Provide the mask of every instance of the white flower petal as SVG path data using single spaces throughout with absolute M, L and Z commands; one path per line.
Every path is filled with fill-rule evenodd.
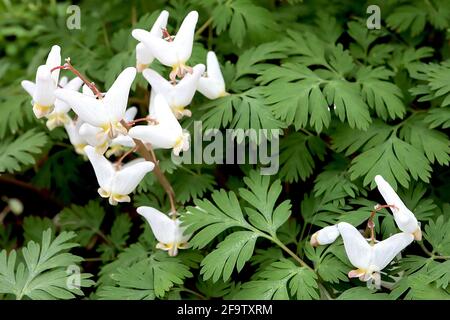
M 157 240 L 162 243 L 168 244 L 176 242 L 175 236 L 177 227 L 174 221 L 165 214 L 151 207 L 142 206 L 137 208 L 137 212 L 145 218 L 149 224 Z
M 198 19 L 198 11 L 191 11 L 185 18 L 182 23 L 173 42 L 175 47 L 176 47 L 178 59 L 184 64 L 190 58 L 192 51 L 194 37 L 195 29 Z
M 132 32 L 132 36 L 139 41 L 145 44 L 145 46 L 151 50 L 153 55 L 158 61 L 164 65 L 169 66 L 173 66 L 177 64 L 178 60 L 176 50 L 174 50 L 173 42 L 169 42 L 163 39 L 152 36 L 150 32 L 142 29 L 134 29 Z
M 175 92 L 176 100 L 176 107 L 183 107 L 188 105 L 191 103 L 197 89 L 198 82 L 201 76 L 205 72 L 205 67 L 203 64 L 199 64 L 195 66 L 194 65 L 192 74 L 187 73 L 181 81 L 175 86 L 176 94 Z
M 72 90 L 64 89 L 58 89 L 54 92 L 57 98 L 62 100 L 72 107 L 74 111 L 83 121 L 88 123 L 94 126 L 101 126 L 109 123 L 108 111 L 106 110 L 102 101 L 96 99 L 95 97 L 86 95 Z
M 174 86 L 168 81 L 159 74 L 159 73 L 152 69 L 145 69 L 142 73 L 145 79 L 148 81 L 152 88 L 152 92 L 156 94 L 160 93 L 166 96 L 170 95 L 172 90 L 174 90 Z
M 388 205 L 393 205 L 397 208 L 390 208 L 390 209 L 394 216 L 397 225 L 400 230 L 405 232 L 412 233 L 416 232 L 420 227 L 417 220 L 415 216 L 406 206 L 400 198 L 387 181 L 385 181 L 383 177 L 378 174 L 375 179 L 378 189 L 384 199 Z
M 155 37 L 160 38 L 162 38 L 163 34 L 162 29 L 167 27 L 167 24 L 169 16 L 169 12 L 165 10 L 163 10 L 160 14 L 150 30 L 150 34 Z
M 213 51 L 209 51 L 207 57 L 207 77 L 203 76 L 199 79 L 198 83 L 197 90 L 205 96 L 210 99 L 216 99 L 226 94 L 225 88 L 225 84 L 216 55 Z
M 370 265 L 371 259 L 371 253 L 372 249 L 365 239 L 357 229 L 353 226 L 346 222 L 342 222 L 337 225 L 342 238 L 343 238 L 345 250 L 348 257 L 351 263 L 356 267 L 362 269 L 368 269 Z
M 78 77 L 76 77 L 67 82 L 68 83 L 63 86 L 66 89 L 77 91 L 79 91 L 81 87 L 83 84 L 83 80 Z
M 133 67 L 129 67 L 124 70 L 121 73 L 117 78 L 106 94 L 103 100 L 111 120 L 118 121 L 122 120 L 124 116 L 128 100 L 129 92 L 136 75 L 136 69 Z
M 46 61 L 46 65 L 49 69 L 50 70 L 61 65 L 61 48 L 57 45 L 53 45 Z M 59 69 L 52 71 L 52 77 L 55 84 L 57 84 L 59 79 L 60 69 Z
M 374 245 L 373 248 L 374 251 L 372 264 L 376 266 L 381 270 L 385 268 L 394 258 L 400 252 L 411 243 L 415 239 L 411 233 L 398 233 Z
M 138 111 L 139 110 L 135 107 L 133 106 L 129 108 L 125 111 L 124 120 L 128 122 L 133 121 Z
M 82 87 L 82 93 L 85 95 L 89 96 L 94 97 L 95 95 L 91 89 L 85 84 Z
M 95 147 L 108 146 L 108 135 L 104 132 L 102 128 L 90 125 L 89 123 L 83 123 L 80 127 L 79 131 L 79 135 L 91 146 Z M 104 147 L 101 148 L 102 152 L 103 151 Z M 97 148 L 97 153 L 99 150 L 99 148 Z
M 155 150 L 161 148 L 166 149 L 170 149 L 174 147 L 177 138 L 172 134 L 171 130 L 166 128 L 152 125 L 141 125 L 133 127 L 129 131 L 129 136 L 133 138 L 141 140 L 145 143 L 150 143 Z
M 185 228 L 181 227 L 181 221 L 178 219 L 176 219 L 175 222 L 176 227 L 175 232 L 175 239 L 176 243 L 184 243 L 188 241 L 191 236 L 191 234 L 185 234 Z
M 149 161 L 141 161 L 124 167 L 116 173 L 112 186 L 112 194 L 126 195 L 134 191 L 134 190 L 148 172 L 152 171 L 154 167 L 154 163 Z
M 146 46 L 142 43 L 138 43 L 136 46 L 136 67 L 138 72 L 142 72 L 149 64 L 151 64 L 154 59 L 154 57 L 151 50 Z
M 69 81 L 67 76 L 64 76 L 59 79 L 59 83 L 58 83 L 60 87 L 63 87 L 67 85 L 68 81 Z
M 334 242 L 340 234 L 337 225 L 331 225 L 333 226 L 328 226 L 323 228 L 317 232 L 316 232 L 314 237 L 317 242 L 317 244 L 322 245 L 324 245 L 329 244 Z
M 71 144 L 75 146 L 80 145 L 87 144 L 86 140 L 82 138 L 80 134 L 79 135 L 79 130 L 83 122 L 79 120 L 80 121 L 73 122 L 75 121 L 71 121 L 65 125 L 65 128 L 70 140 Z
M 22 87 L 26 90 L 29 95 L 33 97 L 35 89 L 36 86 L 34 85 L 36 84 L 31 81 L 25 80 L 24 79 L 21 83 Z
M 96 177 L 100 187 L 105 190 L 111 192 L 111 185 L 114 178 L 116 172 L 113 166 L 104 156 L 97 153 L 94 148 L 90 146 L 85 146 L 84 150 L 90 161 L 94 169 Z

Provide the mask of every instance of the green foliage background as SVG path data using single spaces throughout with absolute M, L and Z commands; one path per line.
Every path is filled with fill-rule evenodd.
M 448 136 L 450 124 L 450 1 L 442 0 L 371 1 L 289 0 L 246 0 L 64 1 L 0 1 L 0 193 L 4 208 L 9 198 L 21 199 L 25 208 L 21 215 L 8 214 L 0 226 L 0 299 L 68 299 L 78 297 L 105 299 L 449 299 L 450 261 L 450 146 Z M 61 45 L 63 57 L 71 57 L 73 64 L 105 90 L 125 67 L 135 65 L 133 28 L 149 28 L 162 9 L 170 11 L 169 30 L 176 30 L 186 13 L 195 8 L 200 15 L 191 64 L 204 63 L 207 50 L 216 51 L 231 95 L 211 102 L 197 94 L 191 108 L 193 116 L 182 124 L 191 131 L 193 120 L 202 120 L 204 128 L 275 128 L 283 131 L 280 146 L 280 170 L 275 176 L 260 176 L 257 165 L 173 165 L 168 152 L 157 152 L 163 169 L 173 184 L 184 222 L 195 235 L 190 242 L 194 246 L 173 258 L 155 248 L 156 241 L 145 222 L 135 213 L 135 207 L 148 204 L 164 211 L 170 208 L 165 193 L 151 174 L 139 185 L 131 204 L 112 207 L 96 195 L 97 184 L 91 166 L 74 152 L 63 129 L 48 131 L 44 122 L 34 119 L 29 97 L 20 86 L 20 80 L 32 78 L 53 43 Z M 346 278 L 351 267 L 340 240 L 328 247 L 311 248 L 308 237 L 319 228 L 343 220 L 358 226 L 365 221 L 374 205 L 382 200 L 372 180 L 377 173 L 387 178 L 421 222 L 425 240 L 411 244 L 382 277 L 391 284 L 377 293 L 367 289 L 364 283 Z M 130 101 L 145 116 L 148 102 L 147 82 L 139 75 L 133 86 Z M 376 221 L 377 238 L 384 238 L 397 231 L 391 214 L 382 210 Z M 82 267 L 82 290 L 65 288 L 66 267 L 75 263 Z M 73 3 L 81 7 L 81 30 L 66 29 L 67 7 Z M 382 29 L 368 30 L 366 8 L 374 3 L 381 7 Z M 305 261 L 305 266 L 286 252 L 290 251 Z

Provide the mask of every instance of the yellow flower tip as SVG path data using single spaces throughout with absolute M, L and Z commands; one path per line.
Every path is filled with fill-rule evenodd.
M 231 94 L 225 91 L 224 91 L 218 95 L 220 96 L 218 97 L 223 97 L 231 95 Z
M 141 72 L 147 68 L 148 68 L 149 64 L 136 63 L 136 66 L 137 72 L 141 73 Z
M 74 145 L 74 146 L 76 153 L 80 154 L 81 155 L 85 155 L 84 148 L 87 144 L 78 144 Z
M 48 106 L 44 106 L 37 103 L 34 103 L 33 107 L 33 111 L 36 117 L 39 119 L 47 115 L 53 111 L 54 107 L 53 105 Z
M 413 234 L 415 240 L 417 241 L 421 241 L 422 239 L 422 233 L 420 228 L 418 228 Z
M 314 233 L 311 237 L 310 243 L 312 247 L 317 247 L 319 244 L 320 246 L 320 244 L 317 239 L 317 233 Z
M 111 193 L 107 191 L 102 188 L 99 188 L 98 191 L 99 195 L 103 198 L 109 198 L 111 194 Z
M 119 202 L 131 202 L 131 198 L 127 195 L 114 194 L 110 196 L 112 197 L 110 198 L 112 198 L 114 202 L 118 203 Z

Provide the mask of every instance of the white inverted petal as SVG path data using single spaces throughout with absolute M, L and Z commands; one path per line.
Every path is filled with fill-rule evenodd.
M 30 96 L 32 96 L 34 95 L 34 91 L 36 86 L 34 85 L 36 84 L 31 81 L 27 80 L 23 80 L 21 83 L 21 85 L 27 92 Z
M 342 222 L 337 225 L 340 233 L 343 240 L 346 253 L 350 261 L 355 267 L 363 269 L 368 269 L 370 265 L 371 259 L 371 247 L 366 240 L 356 228 L 348 223 Z
M 137 212 L 145 218 L 149 224 L 152 230 L 155 237 L 159 242 L 167 244 L 176 242 L 175 236 L 177 227 L 175 222 L 165 214 L 158 210 L 151 207 L 142 206 L 137 208 Z
M 340 234 L 337 225 L 331 225 L 333 226 L 328 226 L 322 229 L 317 232 L 317 238 L 316 238 L 319 244 L 322 245 L 333 243 L 337 238 Z
M 76 77 L 67 82 L 68 83 L 63 86 L 66 89 L 77 91 L 79 91 L 81 87 L 83 84 L 83 80 L 78 77 Z
M 191 103 L 197 89 L 198 82 L 201 76 L 205 72 L 205 67 L 203 64 L 199 64 L 195 66 L 194 65 L 192 74 L 187 73 L 181 81 L 175 86 L 175 90 L 176 106 L 179 107 L 183 107 L 188 105 Z
M 141 65 L 145 66 L 151 63 L 154 59 L 154 57 L 151 50 L 146 46 L 142 43 L 138 43 L 136 46 L 136 59 L 137 67 L 141 68 Z M 137 70 L 140 71 L 142 70 Z
M 169 19 L 169 13 L 167 10 L 163 10 L 160 14 L 150 30 L 150 34 L 158 38 L 162 38 L 163 34 L 162 29 L 167 27 L 168 17 Z
M 84 123 L 80 126 L 79 131 L 79 135 L 91 146 L 95 147 L 103 145 L 107 142 L 108 138 L 107 134 L 105 134 L 102 128 L 90 125 L 89 123 Z
M 94 97 L 95 95 L 91 89 L 85 84 L 82 87 L 82 93 L 85 95 Z
M 141 126 L 136 126 L 130 129 L 128 133 L 130 137 L 141 140 L 145 143 L 150 143 L 154 149 L 159 149 L 157 148 L 169 149 L 173 148 L 177 141 L 178 136 L 174 135 L 172 131 L 158 125 L 139 125 Z
M 189 239 L 191 236 L 191 234 L 185 234 L 185 228 L 181 227 L 181 221 L 178 219 L 176 219 L 175 222 L 175 227 L 176 225 L 175 232 L 175 239 L 176 243 L 186 243 Z
M 216 54 L 212 51 L 207 52 L 207 68 L 208 78 L 209 78 L 220 81 L 224 84 L 224 80 L 220 67 Z
M 381 270 L 385 268 L 394 258 L 398 254 L 414 240 L 414 236 L 410 233 L 398 233 L 378 243 L 373 246 L 373 251 L 374 251 L 372 264 L 376 266 Z
M 79 130 L 83 122 L 79 120 L 77 121 L 70 121 L 69 123 L 65 124 L 65 128 L 70 140 L 71 144 L 77 146 L 75 145 L 79 145 L 86 144 L 87 143 L 85 139 L 79 134 Z
M 67 85 L 68 81 L 69 81 L 67 76 L 64 76 L 59 79 L 59 83 L 58 83 L 60 87 L 63 87 Z
M 176 48 L 178 57 L 180 61 L 184 63 L 190 58 L 192 51 L 194 37 L 195 29 L 198 19 L 198 11 L 191 11 L 185 18 L 182 23 L 173 42 Z
M 84 150 L 90 161 L 94 169 L 96 177 L 100 187 L 107 191 L 111 192 L 111 185 L 115 175 L 115 170 L 112 164 L 102 155 L 98 154 L 92 146 L 85 146 Z
M 56 97 L 62 100 L 72 107 L 74 111 L 83 121 L 95 126 L 101 127 L 100 126 L 108 124 L 109 122 L 108 112 L 106 110 L 102 101 L 96 99 L 95 97 L 83 94 L 72 90 L 64 89 L 57 89 L 55 92 Z
M 152 91 L 156 94 L 160 93 L 166 96 L 170 94 L 174 89 L 174 87 L 169 81 L 162 77 L 159 73 L 152 69 L 147 68 L 149 69 L 145 69 L 142 73 L 144 77 L 152 87 Z
M 118 121 L 122 120 L 124 116 L 127 104 L 130 89 L 136 75 L 136 69 L 133 67 L 129 67 L 124 70 L 121 73 L 117 78 L 106 94 L 103 100 L 111 120 Z
M 176 51 L 174 48 L 173 42 L 169 42 L 163 39 L 152 36 L 150 32 L 142 29 L 134 29 L 132 32 L 132 36 L 139 41 L 145 44 L 147 48 L 151 50 L 153 55 L 158 61 L 164 65 L 169 66 L 173 66 L 178 63 L 178 59 Z
M 126 195 L 134 191 L 134 190 L 148 172 L 152 171 L 154 167 L 154 163 L 150 161 L 141 161 L 122 168 L 121 170 L 117 171 L 112 185 L 112 192 L 115 194 Z
M 133 106 L 129 108 L 128 108 L 125 113 L 124 118 L 125 121 L 129 122 L 133 120 L 134 120 L 135 117 L 138 111 L 139 110 L 135 107 Z
M 53 45 L 46 61 L 46 64 L 49 69 L 50 70 L 61 65 L 61 48 L 57 45 Z M 59 79 L 60 69 L 59 69 L 52 71 L 52 77 L 55 84 L 57 84 Z

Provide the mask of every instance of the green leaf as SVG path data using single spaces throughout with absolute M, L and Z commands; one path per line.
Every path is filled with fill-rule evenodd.
M 340 294 L 337 300 L 389 300 L 389 295 L 385 293 L 377 293 L 376 291 L 372 291 L 365 287 L 355 287 L 347 290 Z
M 395 190 L 397 187 L 396 181 L 406 188 L 409 186 L 410 176 L 416 180 L 420 178 L 423 182 L 428 182 L 430 177 L 431 168 L 426 157 L 415 147 L 393 136 L 391 136 L 387 141 L 366 151 L 359 155 L 352 161 L 352 165 L 349 170 L 352 180 L 364 176 L 363 186 L 371 184 L 371 188 L 375 188 L 374 176 L 381 175 L 392 184 Z
M 266 231 L 271 235 L 275 235 L 276 231 L 289 217 L 291 213 L 290 209 L 291 207 L 289 199 L 275 207 L 276 202 L 281 194 L 282 190 L 281 184 L 279 180 L 270 185 L 270 177 L 261 175 L 256 171 L 251 171 L 248 177 L 244 177 L 244 183 L 247 185 L 248 189 L 240 188 L 239 191 L 240 196 L 255 208 L 245 207 L 246 212 L 249 216 L 250 222 L 256 227 L 261 230 Z
M 0 173 L 8 172 L 12 173 L 20 170 L 25 166 L 31 165 L 35 163 L 35 159 L 33 155 L 40 153 L 43 147 L 48 141 L 47 137 L 43 132 L 39 132 L 35 129 L 31 129 L 18 137 L 17 139 L 7 138 L 0 142 Z
M 55 232 L 55 227 L 52 220 L 46 217 L 42 218 L 35 216 L 26 216 L 23 222 L 24 236 L 26 244 L 30 241 L 39 242 L 42 236 L 43 232 L 50 228 L 51 230 L 51 235 L 54 236 Z
M 433 247 L 433 252 L 437 252 L 437 253 L 445 256 L 450 254 L 450 219 L 444 219 L 444 215 L 440 215 L 435 221 L 430 220 L 428 225 L 425 226 L 424 231 L 424 237 Z
M 206 256 L 201 263 L 202 267 L 201 272 L 205 280 L 212 278 L 212 281 L 217 282 L 220 278 L 222 276 L 223 281 L 227 281 L 230 277 L 235 267 L 238 272 L 241 271 L 245 264 L 251 257 L 253 253 L 256 241 L 259 235 L 250 231 L 237 231 L 227 236 L 218 246 L 218 247 Z
M 316 165 L 313 156 L 317 156 L 323 162 L 326 151 L 326 146 L 323 140 L 316 136 L 306 135 L 299 132 L 294 133 L 290 134 L 281 140 L 280 147 L 280 169 L 279 174 L 282 179 L 290 183 L 296 182 L 300 179 L 304 181 L 311 176 Z
M 5 250 L 0 252 L 0 293 L 5 293 L 14 295 L 18 299 L 22 299 L 26 297 L 39 300 L 46 299 L 70 299 L 75 298 L 75 295 L 83 295 L 83 293 L 77 285 L 68 286 L 71 280 L 71 274 L 67 271 L 69 266 L 71 269 L 83 260 L 79 257 L 66 252 L 79 244 L 68 242 L 76 236 L 73 232 L 63 232 L 53 240 L 51 235 L 52 231 L 49 229 L 42 233 L 42 241 L 40 245 L 32 241 L 28 242 L 27 246 L 22 249 L 22 253 L 25 263 L 21 262 L 16 262 L 17 253 L 14 249 L 8 255 Z M 92 275 L 86 274 L 79 274 L 81 287 L 88 287 L 92 285 L 93 281 L 87 279 Z

